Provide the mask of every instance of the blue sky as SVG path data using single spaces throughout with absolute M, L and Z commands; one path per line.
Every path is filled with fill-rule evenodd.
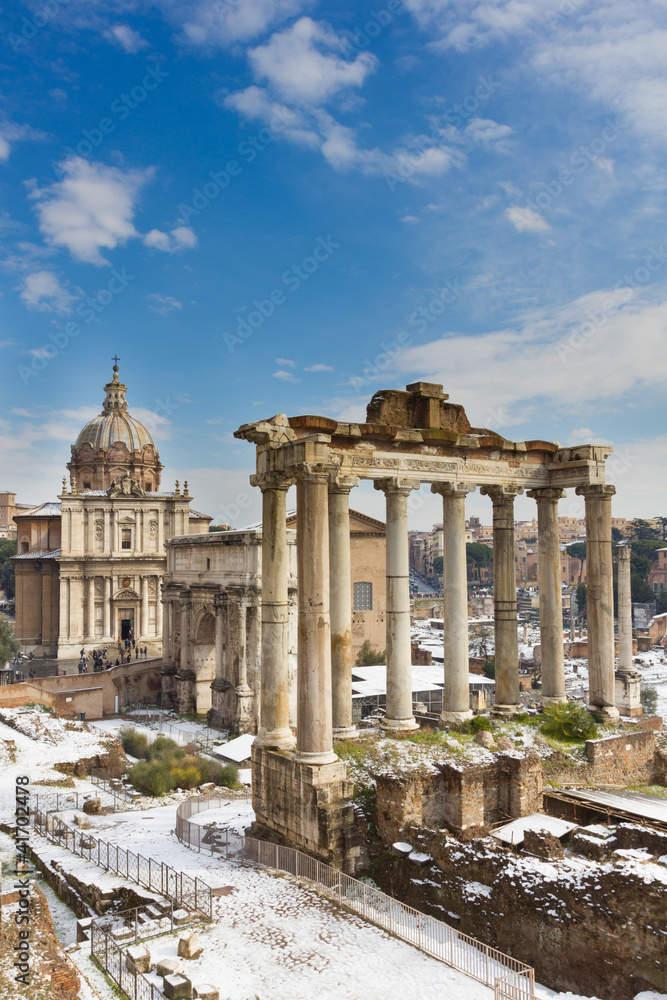
M 187 478 L 197 507 L 237 526 L 257 518 L 259 500 L 246 482 L 254 461 L 252 447 L 231 437 L 239 424 L 283 411 L 359 420 L 372 393 L 420 379 L 439 382 L 476 424 L 512 437 L 614 444 L 608 479 L 617 485 L 617 516 L 664 515 L 667 435 L 663 384 L 667 375 L 667 247 L 663 223 L 667 193 L 667 12 L 661 0 L 496 0 L 412 0 L 342 5 L 293 0 L 162 0 L 161 4 L 128 0 L 33 0 L 5 4 L 0 20 L 4 84 L 0 118 L 0 196 L 2 200 L 0 484 L 35 503 L 55 496 L 77 430 L 99 409 L 116 352 L 132 409 L 152 430 L 165 467 L 164 485 Z M 426 489 L 413 503 L 412 526 L 428 527 L 440 513 Z M 381 497 L 366 487 L 353 496 L 355 506 L 382 517 Z M 489 501 L 474 493 L 467 508 L 490 524 Z M 518 498 L 517 516 L 533 516 L 533 502 Z M 578 513 L 580 501 L 568 496 L 562 512 Z

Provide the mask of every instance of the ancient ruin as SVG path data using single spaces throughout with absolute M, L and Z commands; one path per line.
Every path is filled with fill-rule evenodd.
M 540 607 L 544 701 L 565 701 L 557 518 L 558 502 L 568 488 L 585 498 L 588 553 L 588 621 L 590 706 L 608 719 L 618 718 L 615 687 L 612 573 L 611 500 L 616 490 L 605 481 L 605 461 L 612 451 L 608 446 L 585 445 L 569 448 L 541 440 L 513 442 L 492 431 L 472 427 L 461 405 L 451 404 L 440 385 L 418 382 L 401 391 L 378 391 L 368 405 L 366 424 L 343 423 L 321 416 L 274 417 L 244 425 L 234 435 L 257 445 L 256 475 L 250 480 L 263 494 L 261 726 L 253 751 L 253 800 L 259 826 L 340 864 L 354 865 L 355 841 L 346 772 L 333 750 L 334 733 L 350 731 L 351 626 L 348 507 L 350 491 L 365 478 L 386 495 L 386 586 L 387 710 L 383 725 L 388 734 L 416 729 L 412 704 L 407 514 L 409 493 L 427 482 L 442 497 L 445 538 L 444 580 L 445 678 L 443 725 L 469 718 L 465 529 L 465 496 L 478 487 L 493 504 L 494 612 L 496 643 L 496 714 L 508 717 L 520 710 L 516 598 L 513 540 L 515 496 L 524 491 L 537 502 L 541 567 Z M 288 719 L 288 577 L 285 497 L 291 484 L 297 487 L 298 663 L 298 699 L 296 743 Z

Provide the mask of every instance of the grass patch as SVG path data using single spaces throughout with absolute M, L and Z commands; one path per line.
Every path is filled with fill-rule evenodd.
M 654 796 L 663 799 L 667 799 L 667 788 L 659 785 L 649 785 L 645 786 L 628 786 L 627 790 Z

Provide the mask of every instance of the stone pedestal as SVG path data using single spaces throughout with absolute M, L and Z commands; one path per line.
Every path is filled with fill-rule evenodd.
M 585 508 L 587 551 L 587 617 L 589 684 L 589 706 L 609 719 L 616 719 L 620 715 L 615 705 L 613 581 L 611 522 L 611 499 L 615 492 L 614 486 L 596 485 L 577 487 L 576 494 L 585 497 Z
M 346 872 L 353 873 L 360 854 L 361 838 L 356 829 L 353 804 L 353 783 L 347 776 L 346 764 L 338 760 L 327 764 L 313 765 L 298 759 L 294 753 L 273 751 L 260 747 L 255 743 L 252 749 L 253 783 L 253 806 L 256 816 L 256 833 L 301 849 Z
M 643 712 L 641 701 L 641 673 L 637 671 L 617 670 L 615 674 L 615 703 L 620 715 L 634 717 L 641 716 Z

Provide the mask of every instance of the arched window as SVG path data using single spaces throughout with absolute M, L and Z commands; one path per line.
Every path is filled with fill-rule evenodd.
M 21 542 L 21 552 L 26 554 L 29 550 L 29 542 L 25 540 Z
M 353 585 L 353 610 L 358 611 L 372 610 L 372 583 L 368 582 L 355 582 Z

